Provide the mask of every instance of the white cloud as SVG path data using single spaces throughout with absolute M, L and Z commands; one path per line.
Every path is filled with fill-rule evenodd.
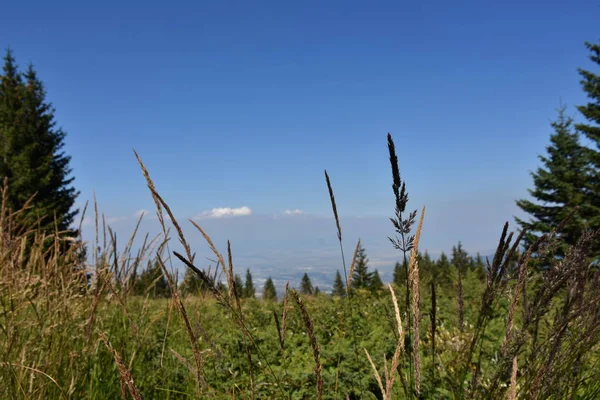
M 304 214 L 304 211 L 299 209 L 294 209 L 296 210 L 285 210 L 284 214 L 285 213 L 287 215 L 300 215 Z
M 193 219 L 198 219 L 219 218 L 230 217 L 247 216 L 252 214 L 252 210 L 246 206 L 241 206 L 243 207 L 235 208 L 226 207 L 214 208 L 209 211 L 205 211 L 194 217 Z
M 113 224 L 118 223 L 124 221 L 128 219 L 128 217 L 124 216 L 114 216 L 110 217 L 106 217 L 105 219 L 107 224 Z
M 149 214 L 149 211 L 145 209 L 141 209 L 137 211 L 133 214 L 133 217 L 138 218 L 138 219 L 143 215 Z

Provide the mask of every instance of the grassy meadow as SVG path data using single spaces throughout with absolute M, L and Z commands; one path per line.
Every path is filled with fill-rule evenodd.
M 549 234 L 529 249 L 519 248 L 521 236 L 500 227 L 496 255 L 489 261 L 485 277 L 453 267 L 446 273 L 451 282 L 441 283 L 434 274 L 420 272 L 418 250 L 422 218 L 427 218 L 425 209 L 411 217 L 405 210 L 407 203 L 393 169 L 399 256 L 408 260 L 406 285 L 389 285 L 375 293 L 352 289 L 344 296 L 302 295 L 289 286 L 276 302 L 239 297 L 234 289 L 235 260 L 230 253 L 220 254 L 205 231 L 196 224 L 220 263 L 210 272 L 195 264 L 194 255 L 170 209 L 157 190 L 141 160 L 140 165 L 155 203 L 163 234 L 146 240 L 142 249 L 132 249 L 133 238 L 120 250 L 96 208 L 90 212 L 96 219 L 96 240 L 86 245 L 88 262 L 82 262 L 83 243 L 64 238 L 59 232 L 49 236 L 19 222 L 19 213 L 1 208 L 0 225 L 0 397 L 8 399 L 239 399 L 382 399 L 413 398 L 458 399 L 469 398 L 600 399 L 600 272 L 588 257 L 591 243 L 598 239 L 598 232 L 588 232 L 561 257 L 554 257 L 561 241 Z M 151 285 L 143 296 L 133 294 L 134 277 L 149 261 L 158 263 L 169 286 L 170 297 L 154 298 Z M 195 272 L 205 288 L 199 295 L 188 295 L 177 286 L 171 269 L 177 260 Z M 327 178 L 340 244 L 344 244 L 332 183 Z M 169 239 L 181 242 L 183 255 L 169 250 Z M 355 261 L 339 259 L 351 277 Z M 175 227 L 174 232 L 167 230 L 167 222 Z

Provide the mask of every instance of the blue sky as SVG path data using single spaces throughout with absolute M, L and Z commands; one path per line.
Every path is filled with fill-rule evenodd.
M 371 246 L 374 260 L 390 251 L 386 236 L 392 233 L 384 218 L 392 214 L 393 201 L 385 135 L 391 131 L 398 147 L 401 170 L 411 196 L 410 209 L 428 206 L 423 245 L 435 253 L 461 240 L 469 251 L 493 250 L 501 225 L 518 213 L 513 200 L 524 196 L 532 181 L 528 173 L 538 165 L 537 154 L 543 152 L 550 133 L 549 124 L 561 99 L 576 118 L 575 106 L 586 101 L 578 82 L 577 67 L 591 67 L 583 41 L 597 41 L 600 4 L 591 1 L 463 2 L 431 1 L 409 2 L 302 1 L 136 2 L 29 2 L 4 3 L 0 17 L 0 48 L 12 48 L 20 65 L 32 62 L 45 83 L 59 123 L 65 130 L 81 204 L 96 194 L 101 208 L 119 232 L 131 229 L 134 214 L 153 205 L 131 150 L 136 149 L 148 166 L 160 191 L 182 219 L 207 215 L 215 208 L 249 208 L 252 214 L 209 220 L 214 234 L 224 239 L 236 236 L 242 248 L 240 258 L 251 251 L 252 238 L 261 237 L 267 253 L 293 249 L 304 238 L 309 249 L 313 238 L 336 235 L 318 221 L 329 217 L 330 207 L 322 171 L 326 168 L 332 177 L 342 221 L 355 226 L 346 245 L 349 251 L 359 235 Z M 270 225 L 288 210 L 301 210 L 303 214 L 280 219 L 278 229 Z M 291 229 L 299 230 L 287 242 L 279 238 Z M 300 229 L 293 217 L 308 220 Z M 206 249 L 198 240 L 199 253 Z

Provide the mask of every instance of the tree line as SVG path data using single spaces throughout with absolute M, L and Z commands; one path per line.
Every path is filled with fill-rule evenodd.
M 443 288 L 454 288 L 461 285 L 463 277 L 469 273 L 474 274 L 479 281 L 484 282 L 486 275 L 486 262 L 480 254 L 471 257 L 463 248 L 459 242 L 452 250 L 451 257 L 442 252 L 439 258 L 434 261 L 427 252 L 418 255 L 420 273 L 425 282 L 433 282 Z M 362 291 L 373 294 L 377 294 L 384 289 L 384 284 L 377 269 L 371 270 L 365 248 L 361 245 L 357 251 L 357 255 L 350 281 L 350 292 Z M 170 292 L 168 283 L 159 264 L 150 262 L 140 275 L 132 277 L 132 286 L 134 295 L 156 297 L 170 297 Z M 318 286 L 314 286 L 308 272 L 304 273 L 299 284 L 299 292 L 304 295 L 317 296 L 323 293 L 338 297 L 346 296 L 346 283 L 338 269 L 334 275 L 332 291 L 328 293 L 322 292 Z M 178 286 L 184 295 L 199 295 L 208 291 L 202 280 L 190 269 L 186 269 L 182 282 Z M 239 298 L 257 298 L 257 290 L 250 269 L 246 269 L 244 281 L 239 274 L 235 274 L 234 287 Z M 407 279 L 407 263 L 396 262 L 394 269 L 392 283 L 398 287 L 402 287 Z M 260 297 L 265 300 L 275 301 L 279 298 L 273 279 L 269 276 L 263 285 Z M 228 290 L 224 282 L 218 282 L 217 287 L 223 292 Z
M 74 179 L 69 165 L 70 157 L 64 151 L 66 134 L 56 123 L 53 106 L 47 99 L 45 88 L 31 64 L 22 72 L 18 67 L 12 53 L 9 49 L 4 58 L 4 64 L 0 78 L 0 187 L 9 186 L 3 205 L 14 212 L 21 210 L 20 217 L 26 227 L 34 226 L 43 232 L 77 235 L 73 227 L 74 219 L 79 211 L 74 205 L 79 193 L 73 186 Z M 515 202 L 530 218 L 515 218 L 519 226 L 527 231 L 524 242 L 527 247 L 543 235 L 556 230 L 565 247 L 576 243 L 585 230 L 600 228 L 600 75 L 588 69 L 579 68 L 580 84 L 589 102 L 576 107 L 582 120 L 577 123 L 573 117 L 568 115 L 566 107 L 560 106 L 557 117 L 551 124 L 552 131 L 546 154 L 538 156 L 542 165 L 532 173 L 533 188 L 529 190 L 531 198 Z M 351 278 L 351 290 L 367 289 L 374 291 L 379 290 L 381 281 L 377 270 L 369 272 L 366 267 L 366 255 L 361 252 Z M 421 270 L 439 274 L 440 283 L 447 279 L 444 264 L 451 263 L 444 254 L 434 264 L 425 253 L 421 258 Z M 600 44 L 586 43 L 590 61 L 596 69 L 600 65 Z M 277 294 L 271 278 L 266 281 L 265 298 L 276 298 Z M 339 294 L 344 283 L 338 271 L 335 277 L 334 291 Z M 312 288 L 307 274 L 302 286 L 306 293 L 317 292 L 319 288 Z M 477 271 L 481 271 L 483 262 L 477 258 L 467 261 Z M 406 273 L 405 264 L 396 265 L 395 277 Z M 238 284 L 243 296 L 250 296 L 247 284 Z M 600 254 L 600 243 L 595 243 L 593 256 L 597 259 Z M 397 203 L 402 205 L 402 194 L 396 186 Z M 453 254 L 452 259 L 463 257 L 460 246 L 455 250 L 460 256 Z M 398 230 L 401 234 L 404 227 L 397 225 Z M 457 269 L 459 276 L 463 273 L 462 267 Z

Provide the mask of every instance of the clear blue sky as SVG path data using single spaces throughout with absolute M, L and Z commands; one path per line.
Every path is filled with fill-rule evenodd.
M 101 2 L 63 1 L 7 2 L 0 13 L 0 48 L 12 48 L 20 66 L 32 61 L 46 86 L 60 125 L 68 132 L 67 145 L 82 203 L 95 192 L 105 213 L 121 223 L 141 209 L 152 209 L 152 202 L 131 151 L 136 148 L 146 163 L 160 191 L 181 217 L 192 217 L 219 207 L 249 207 L 253 218 L 299 209 L 311 216 L 327 216 L 330 210 L 322 169 L 330 171 L 342 216 L 380 218 L 391 215 L 393 206 L 385 134 L 392 132 L 400 154 L 400 166 L 411 196 L 410 209 L 428 205 L 429 249 L 443 248 L 461 239 L 473 252 L 493 248 L 502 223 L 517 213 L 514 200 L 525 195 L 534 169 L 550 135 L 549 125 L 561 98 L 575 117 L 574 106 L 586 100 L 579 87 L 577 67 L 591 67 L 583 42 L 600 40 L 600 2 L 509 1 L 417 1 L 407 2 L 325 1 Z M 370 240 L 385 243 L 388 230 Z M 250 231 L 262 229 L 258 222 Z

